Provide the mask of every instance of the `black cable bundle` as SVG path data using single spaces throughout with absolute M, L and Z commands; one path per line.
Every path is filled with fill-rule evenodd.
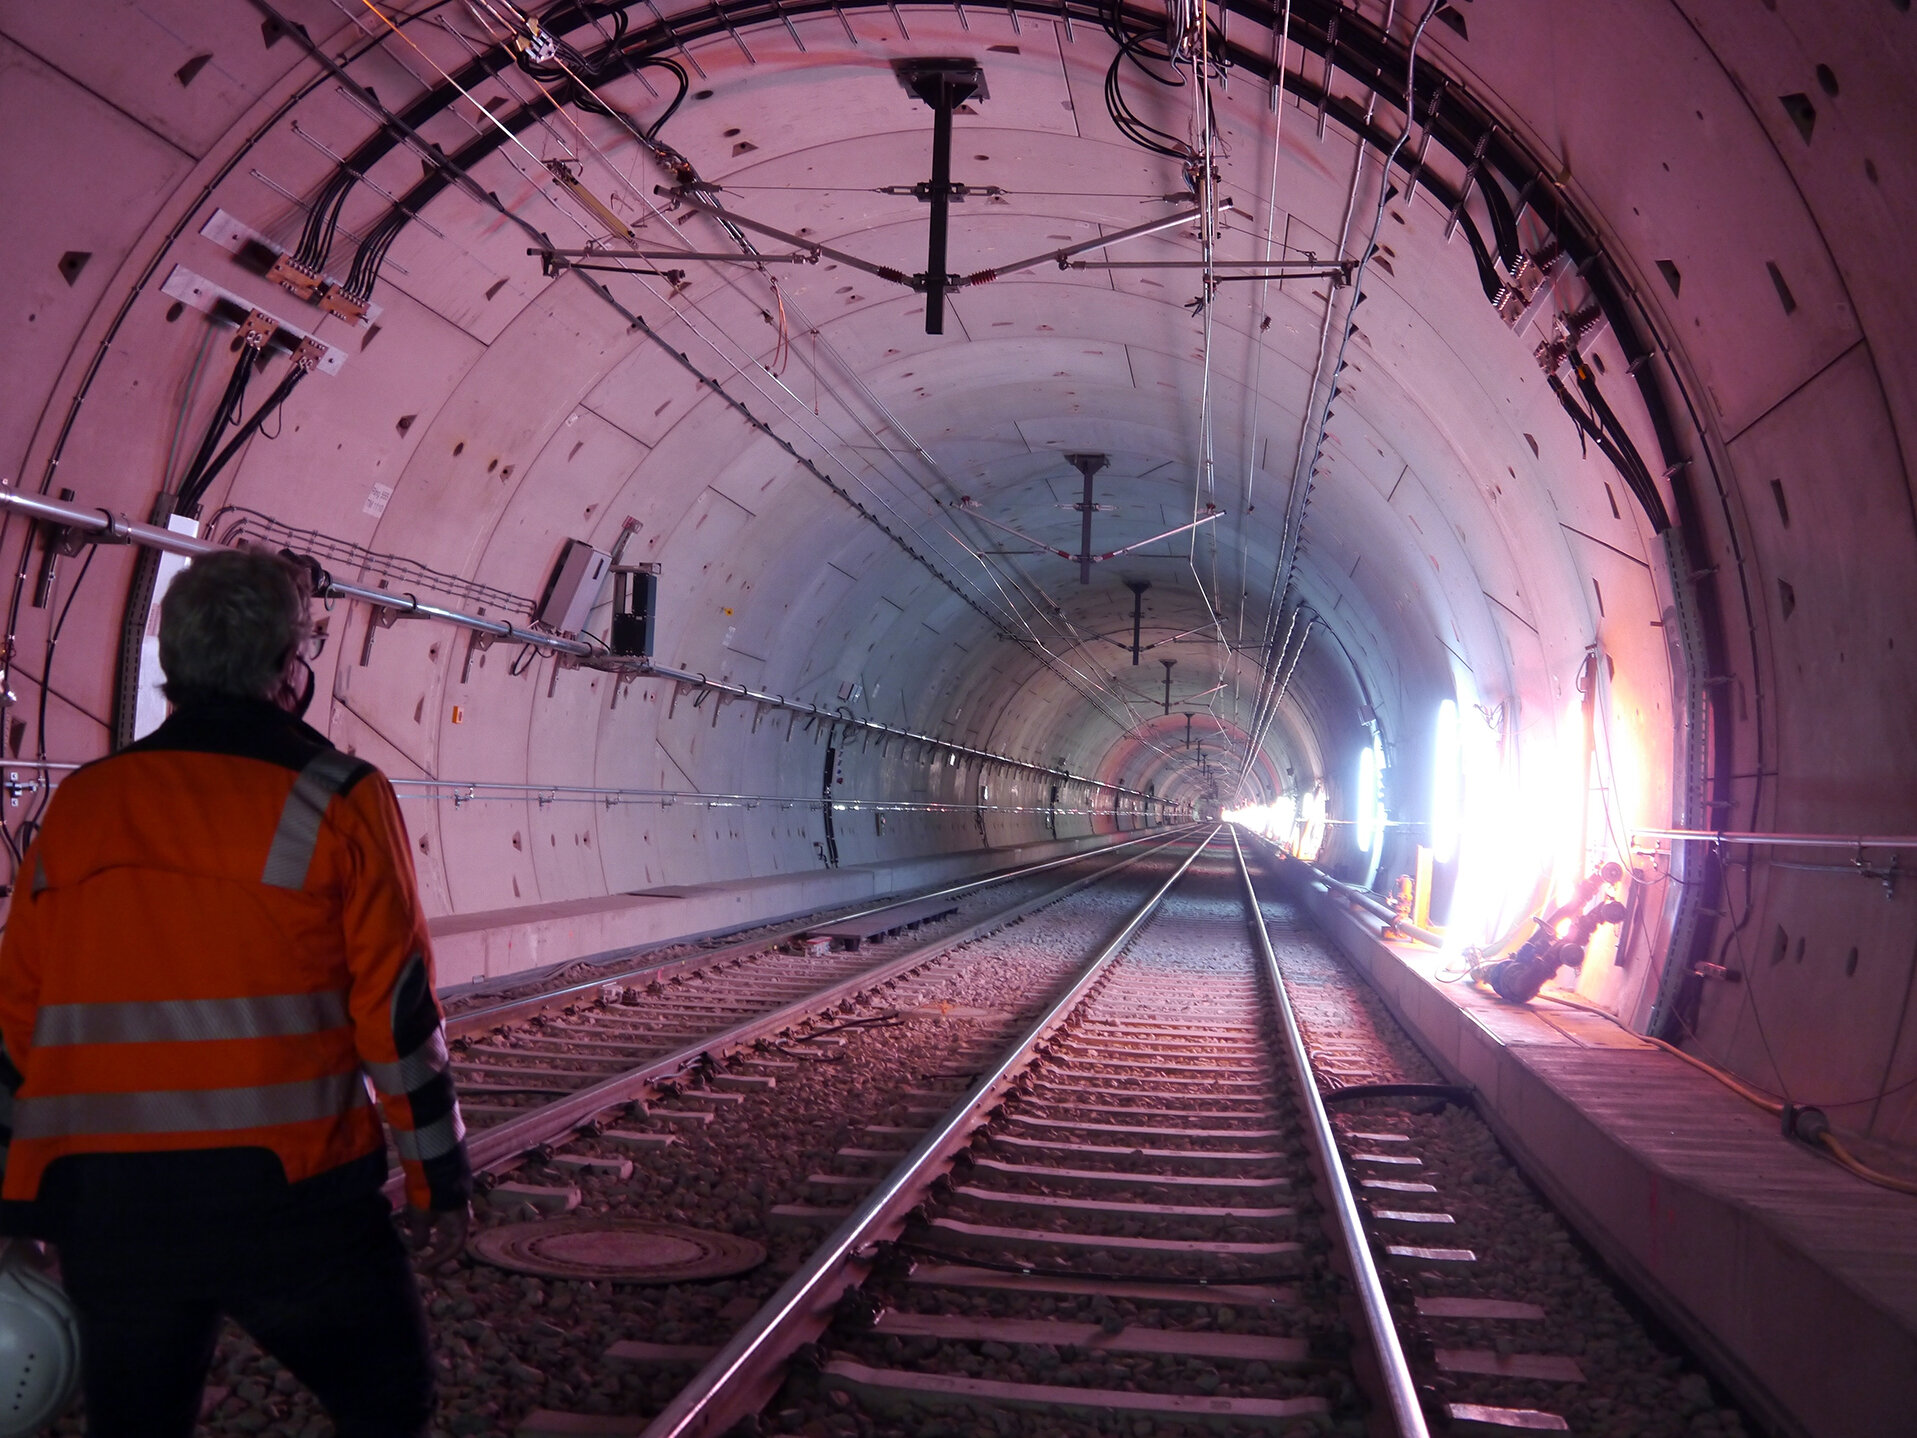
M 1657 532 L 1661 533 L 1671 525 L 1671 520 L 1650 471 L 1622 425 L 1602 395 L 1590 369 L 1574 347 L 1570 356 L 1574 376 L 1593 414 L 1623 461 L 1619 466 L 1626 480 L 1643 505 Z
M 213 465 L 221 436 L 228 426 L 240 425 L 248 379 L 263 358 L 264 353 L 241 340 L 238 360 L 230 376 L 218 406 L 192 462 L 182 477 L 175 512 L 182 515 L 191 515 L 210 480 L 209 467 Z
M 1472 252 L 1482 287 L 1488 300 L 1496 304 L 1505 287 L 1503 278 L 1498 272 L 1495 262 L 1471 216 L 1461 207 L 1458 213 L 1459 223 L 1464 232 Z
M 362 304 L 368 301 L 388 251 L 415 211 L 419 191 L 431 185 L 431 194 L 436 194 L 447 183 L 436 173 L 407 195 L 403 202 L 392 207 L 368 232 L 358 248 L 343 288 L 347 295 Z
M 359 176 L 349 167 L 341 166 L 322 189 L 308 213 L 299 243 L 291 258 L 302 267 L 314 275 L 321 272 L 337 231 L 343 205 Z
M 264 351 L 242 343 L 241 356 L 192 465 L 182 478 L 174 509 L 180 515 L 197 516 L 201 500 L 216 477 L 273 412 L 279 408 L 307 374 L 311 366 L 296 362 L 252 415 L 241 422 L 246 386 L 250 371 L 264 360 Z M 239 425 L 238 432 L 222 447 L 216 448 L 222 434 L 229 425 Z
M 1188 82 L 1176 68 L 1171 52 L 1161 35 L 1151 28 L 1129 29 L 1119 0 L 1108 0 L 1100 21 L 1119 49 L 1105 75 L 1104 96 L 1109 115 L 1124 136 L 1150 152 L 1187 162 L 1197 159 L 1194 150 L 1186 140 L 1149 124 L 1133 110 L 1123 93 L 1119 75 L 1127 60 L 1155 83 L 1168 88 L 1182 88 Z M 1219 53 L 1223 51 L 1223 39 L 1213 27 Z M 1208 113 L 1206 122 L 1215 129 L 1215 113 Z M 1163 66 L 1169 74 L 1152 67 Z M 1222 73 L 1223 62 L 1215 62 Z
M 1672 526 L 1668 511 L 1654 481 L 1631 439 L 1598 389 L 1594 376 L 1575 348 L 1568 355 L 1574 376 L 1591 409 L 1588 413 L 1554 372 L 1547 374 L 1548 383 L 1571 419 L 1597 446 L 1618 471 L 1652 523 L 1654 531 L 1661 534 Z
M 617 77 L 620 72 L 637 77 L 639 67 L 662 68 L 674 76 L 677 91 L 662 115 L 649 126 L 633 126 L 646 140 L 656 140 L 659 132 L 680 106 L 689 92 L 689 78 L 682 65 L 664 56 L 630 53 L 625 46 L 630 18 L 624 6 L 583 4 L 574 2 L 550 9 L 541 20 L 541 30 L 554 41 L 557 63 L 539 63 L 523 52 L 517 61 L 520 69 L 549 86 L 572 86 L 574 92 L 565 97 L 584 110 L 629 123 L 629 117 L 618 114 L 573 82 L 595 87 Z M 614 35 L 604 44 L 587 55 L 556 36 L 556 29 L 574 19 L 589 24 L 600 18 L 611 18 Z
M 1498 244 L 1498 253 L 1508 273 L 1515 276 L 1522 261 L 1522 254 L 1514 213 L 1497 180 L 1481 172 L 1476 175 L 1475 187 L 1483 197 L 1492 222 L 1493 232 Z

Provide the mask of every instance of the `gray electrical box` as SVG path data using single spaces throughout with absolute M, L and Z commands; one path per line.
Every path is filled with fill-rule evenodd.
M 612 564 L 610 555 L 578 540 L 569 540 L 564 547 L 534 615 L 537 622 L 557 632 L 575 635 L 584 629 Z

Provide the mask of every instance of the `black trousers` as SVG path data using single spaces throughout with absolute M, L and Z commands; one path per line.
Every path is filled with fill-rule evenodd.
M 318 1397 L 343 1438 L 415 1438 L 426 1431 L 434 1406 L 433 1370 L 426 1324 L 411 1263 L 383 1198 L 376 1193 L 319 1207 L 281 1211 L 268 1219 L 219 1225 L 187 1223 L 163 1235 L 85 1224 L 61 1233 L 58 1243 L 63 1279 L 79 1316 L 88 1432 L 98 1438 L 191 1438 L 221 1319 L 229 1316 Z

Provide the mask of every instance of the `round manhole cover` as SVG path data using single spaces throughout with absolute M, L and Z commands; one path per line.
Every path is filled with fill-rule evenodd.
M 480 1259 L 508 1270 L 546 1277 L 662 1284 L 724 1277 L 749 1270 L 764 1262 L 767 1253 L 761 1244 L 732 1235 L 652 1222 L 585 1218 L 569 1218 L 500 1225 L 483 1230 L 472 1239 L 470 1249 Z

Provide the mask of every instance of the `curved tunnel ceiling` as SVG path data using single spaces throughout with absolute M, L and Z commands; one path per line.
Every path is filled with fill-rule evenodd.
M 1907 286 L 1867 284 L 1911 229 L 1909 112 L 1900 6 L 1833 30 L 1816 7 L 1688 4 L 1233 4 L 1212 12 L 1207 86 L 1122 57 L 1114 36 L 1163 35 L 1164 11 L 1079 6 L 559 5 L 538 31 L 508 4 L 126 3 L 78 17 L 59 7 L 6 7 L 7 124 L 60 117 L 39 152 L 11 155 L 13 287 L 30 305 L 0 441 L 25 486 L 144 517 L 186 470 L 228 378 L 232 332 L 203 317 L 216 291 L 330 347 L 204 494 L 214 536 L 331 537 L 339 565 L 399 555 L 358 580 L 498 615 L 537 596 L 568 537 L 661 566 L 657 659 L 674 667 L 1033 765 L 974 771 L 869 733 L 840 741 L 870 795 L 939 801 L 1108 807 L 1115 795 L 1208 806 L 1325 786 L 1337 808 L 1375 724 L 1408 822 L 1426 817 L 1431 713 L 1455 695 L 1510 752 L 1571 741 L 1579 666 L 1601 648 L 1643 820 L 1702 824 L 1734 807 L 1806 827 L 1890 828 L 1910 785 L 1868 756 L 1893 728 L 1898 678 L 1873 669 L 1843 761 L 1864 766 L 1838 816 L 1813 783 L 1740 792 L 1733 771 L 1793 738 L 1782 668 L 1841 646 L 1780 636 L 1757 553 L 1865 606 L 1830 623 L 1893 632 L 1910 614 L 1902 592 L 1860 599 L 1829 550 L 1760 529 L 1787 506 L 1780 452 L 1816 468 L 1813 411 L 1843 416 L 1857 533 L 1911 539 L 1900 439 L 1912 417 Z M 329 732 L 402 775 L 806 796 L 819 788 L 819 756 L 765 708 L 621 681 L 419 623 L 382 628 L 342 608 L 321 666 Z M 442 805 L 421 821 L 431 901 L 451 913 L 805 866 L 822 841 L 806 819 L 671 825 L 517 812 L 461 818 Z M 61 633 L 60 682 L 9 745 L 83 758 L 109 743 L 131 560 L 103 549 Z M 986 87 L 953 117 L 950 292 L 938 335 L 908 277 L 925 270 L 933 117 L 896 68 L 935 56 L 978 66 Z M 307 231 L 321 279 L 371 289 L 363 320 L 330 313 L 258 273 Z M 1080 455 L 1098 455 L 1090 552 L 1127 550 L 1080 572 Z M 959 846 L 970 818 L 911 817 L 923 851 Z M 747 238 L 766 263 L 614 258 L 632 247 L 736 256 Z M 14 606 L 24 679 L 53 617 Z M 278 356 L 251 383 L 248 413 L 291 368 Z M 1195 211 L 1195 217 L 1103 249 L 1086 243 Z M 733 229 L 686 197 L 774 231 Z M 1319 272 L 1260 279 L 1277 260 Z
M 329 76 L 273 108 L 214 188 L 219 207 L 289 248 L 336 155 L 378 156 L 341 205 L 334 267 L 419 179 L 421 141 L 465 160 L 394 239 L 374 294 L 378 325 L 338 339 L 353 369 L 301 393 L 288 444 L 255 454 L 209 494 L 522 594 L 537 590 L 558 539 L 573 533 L 607 546 L 628 513 L 640 519 L 642 551 L 666 564 L 663 657 L 782 692 L 816 690 L 821 666 L 843 684 L 904 690 L 903 718 L 926 725 L 973 686 L 991 747 L 1088 765 L 1163 704 L 1162 669 L 1130 663 L 1130 581 L 1149 580 L 1142 637 L 1154 659 L 1174 658 L 1173 707 L 1197 709 L 1228 756 L 1260 717 L 1258 672 L 1292 607 L 1273 592 L 1293 475 L 1312 475 L 1292 599 L 1327 617 L 1345 651 L 1305 643 L 1295 684 L 1320 713 L 1272 729 L 1286 769 L 1308 729 L 1322 748 L 1371 697 L 1388 726 L 1450 689 L 1452 662 L 1474 670 L 1492 703 L 1514 694 L 1506 614 L 1559 648 L 1591 627 L 1563 534 L 1524 530 L 1540 501 L 1569 503 L 1601 541 L 1642 558 L 1643 529 L 1601 457 L 1581 457 L 1528 352 L 1540 334 L 1513 333 L 1490 307 L 1450 216 L 1477 139 L 1501 140 L 1477 100 L 1434 84 L 1392 186 L 1421 158 L 1416 193 L 1378 204 L 1380 161 L 1347 126 L 1390 144 L 1405 48 L 1349 15 L 1340 59 L 1379 89 L 1336 71 L 1322 140 L 1316 102 L 1274 107 L 1267 77 L 1278 37 L 1227 18 L 1214 82 L 1218 284 L 1191 267 L 1202 255 L 1197 223 L 1079 257 L 1127 268 L 1034 267 L 951 295 L 945 336 L 925 335 L 917 294 L 835 261 L 760 269 L 689 262 L 683 280 L 583 270 L 546 279 L 526 248 L 619 245 L 599 205 L 654 245 L 730 252 L 734 235 L 652 192 L 676 178 L 619 122 L 581 111 L 566 73 L 506 65 L 507 9 L 440 7 L 391 34 L 364 10 L 352 92 Z M 750 23 L 692 11 L 650 31 L 635 22 L 626 53 L 685 58 L 695 89 L 659 134 L 736 213 L 909 274 L 923 268 L 931 112 L 901 85 L 891 62 L 931 54 L 975 57 L 989 92 L 957 115 L 953 176 L 979 193 L 953 210 L 951 268 L 966 275 L 1195 208 L 1191 163 L 1130 144 L 1100 98 L 1115 48 L 1093 21 L 923 8 L 902 31 L 889 12 Z M 609 21 L 556 11 L 551 23 L 597 70 L 596 96 L 643 128 L 664 111 L 672 75 L 607 60 Z M 1077 550 L 1079 478 L 1066 453 L 1102 453 L 1092 549 L 1117 549 L 1220 510 L 1222 519 L 1096 566 L 1089 587 L 1048 549 Z M 725 529 L 754 556 L 737 605 L 677 606 L 708 535 Z M 1147 123 L 1192 145 L 1191 96 L 1153 81 L 1167 66 L 1118 65 L 1118 87 Z M 845 653 L 803 653 L 778 615 L 805 610 L 819 632 L 900 651 L 881 682 Z M 1365 256 L 1359 313 L 1345 277 L 1246 282 L 1248 261 Z M 873 627 L 875 601 L 992 661 L 964 661 Z M 1142 742 L 1125 782 L 1183 773 L 1169 746 Z M 376 523 L 342 521 L 369 472 L 393 494 Z M 1565 279 L 1537 298 L 1541 321 L 1591 301 L 1587 286 Z M 394 395 L 370 342 L 375 334 L 425 393 Z M 369 98 L 412 123 L 367 143 Z M 1315 37 L 1302 14 L 1285 46 L 1300 73 Z M 1523 243 L 1541 250 L 1555 232 L 1527 211 Z M 854 520 L 853 503 L 905 541 L 893 545 Z M 1481 158 L 1478 194 L 1511 204 Z M 701 389 L 716 380 L 761 423 Z M 530 452 L 498 486 L 477 479 Z

